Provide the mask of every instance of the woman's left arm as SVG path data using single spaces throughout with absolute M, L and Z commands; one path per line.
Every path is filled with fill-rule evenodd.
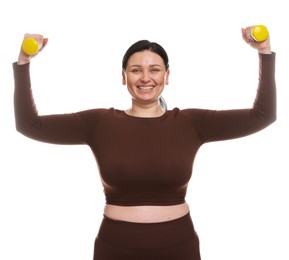
M 246 30 L 250 29 L 250 26 L 245 29 L 242 29 L 242 36 L 245 41 L 254 48 L 258 50 L 259 60 L 259 82 L 256 97 L 252 107 L 247 109 L 219 110 L 221 111 L 213 110 L 208 110 L 204 112 L 199 129 L 199 133 L 202 140 L 204 142 L 216 141 L 237 138 L 252 134 L 261 130 L 273 123 L 276 119 L 276 93 L 275 70 L 275 62 L 276 54 L 271 51 L 270 41 L 269 36 L 266 41 L 260 42 L 250 42 L 246 37 Z

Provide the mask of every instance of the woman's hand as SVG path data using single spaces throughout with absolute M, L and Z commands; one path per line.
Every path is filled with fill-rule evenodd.
M 18 59 L 18 65 L 22 65 L 28 63 L 29 63 L 31 58 L 36 56 L 39 52 L 43 50 L 46 45 L 48 41 L 48 39 L 43 37 L 43 35 L 37 34 L 25 34 L 24 37 L 23 41 L 27 38 L 33 38 L 37 41 L 39 45 L 39 49 L 35 55 L 29 55 L 24 52 L 22 48 L 22 44 L 21 43 L 21 47 Z
M 268 36 L 268 37 L 265 41 L 259 42 L 254 41 L 254 40 L 251 35 L 251 30 L 252 30 L 254 26 L 249 26 L 245 28 L 242 28 L 242 36 L 245 42 L 249 44 L 249 45 L 255 49 L 257 49 L 259 53 L 266 54 L 271 54 L 270 36 Z

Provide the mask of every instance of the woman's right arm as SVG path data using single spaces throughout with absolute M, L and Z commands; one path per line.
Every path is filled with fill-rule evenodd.
M 31 86 L 30 71 L 30 61 L 33 56 L 29 56 L 21 50 L 19 56 L 18 62 L 13 63 L 14 79 L 15 84 L 14 99 L 15 122 L 17 131 L 30 138 L 39 141 L 57 144 L 84 144 L 88 143 L 89 136 L 97 121 L 105 112 L 105 110 L 99 109 L 89 110 L 76 113 L 52 115 L 39 115 L 34 100 Z M 40 35 L 30 35 L 26 34 L 25 37 L 34 37 L 41 40 L 42 46 L 39 50 L 43 50 L 47 42 L 47 39 Z

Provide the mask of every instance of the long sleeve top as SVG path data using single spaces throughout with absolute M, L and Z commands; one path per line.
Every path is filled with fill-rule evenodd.
M 33 98 L 30 79 L 29 64 L 21 65 L 13 64 L 15 85 L 14 99 L 16 127 L 18 131 L 28 137 L 39 141 L 57 144 L 84 144 L 90 147 L 95 157 L 103 185 L 107 203 L 117 205 L 131 206 L 138 205 L 172 205 L 184 203 L 188 184 L 191 177 L 194 159 L 199 148 L 205 143 L 242 137 L 262 130 L 276 120 L 275 52 L 271 54 L 259 54 L 259 80 L 256 97 L 251 108 L 223 110 L 200 109 L 196 108 L 181 109 L 177 108 L 166 111 L 161 117 L 143 118 L 130 116 L 123 111 L 114 108 L 102 109 L 98 108 L 66 114 L 39 115 Z

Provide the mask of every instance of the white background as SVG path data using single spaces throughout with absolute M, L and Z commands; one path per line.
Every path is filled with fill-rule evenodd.
M 197 156 L 187 198 L 190 204 L 192 217 L 201 242 L 202 260 L 289 260 L 288 165 L 288 60 L 288 9 L 284 6 L 286 1 L 247 0 L 239 1 L 220 0 L 198 1 L 157 1 L 108 0 L 56 1 L 11 0 L 2 2 L 0 8 L 1 39 L 0 80 L 0 221 L 0 260 L 28 259 L 33 260 L 92 260 L 94 240 L 102 217 L 104 198 L 94 157 L 87 146 L 58 146 L 33 141 L 16 132 L 14 123 L 12 62 L 16 61 L 24 33 L 40 33 L 49 38 L 49 42 L 45 50 L 31 62 L 31 75 L 35 100 L 40 114 L 67 113 L 94 107 L 106 107 L 127 108 L 130 104 L 130 99 L 125 87 L 121 85 L 121 60 L 126 49 L 137 40 L 146 39 L 160 43 L 169 53 L 171 70 L 170 84 L 165 89 L 164 96 L 170 108 L 196 107 L 218 109 L 243 108 L 252 106 L 256 91 L 258 76 L 258 54 L 241 40 L 241 27 L 260 23 L 267 25 L 271 34 L 272 49 L 277 53 L 276 76 L 278 91 L 278 119 L 273 125 L 254 135 L 236 140 L 208 144 L 202 147 Z

